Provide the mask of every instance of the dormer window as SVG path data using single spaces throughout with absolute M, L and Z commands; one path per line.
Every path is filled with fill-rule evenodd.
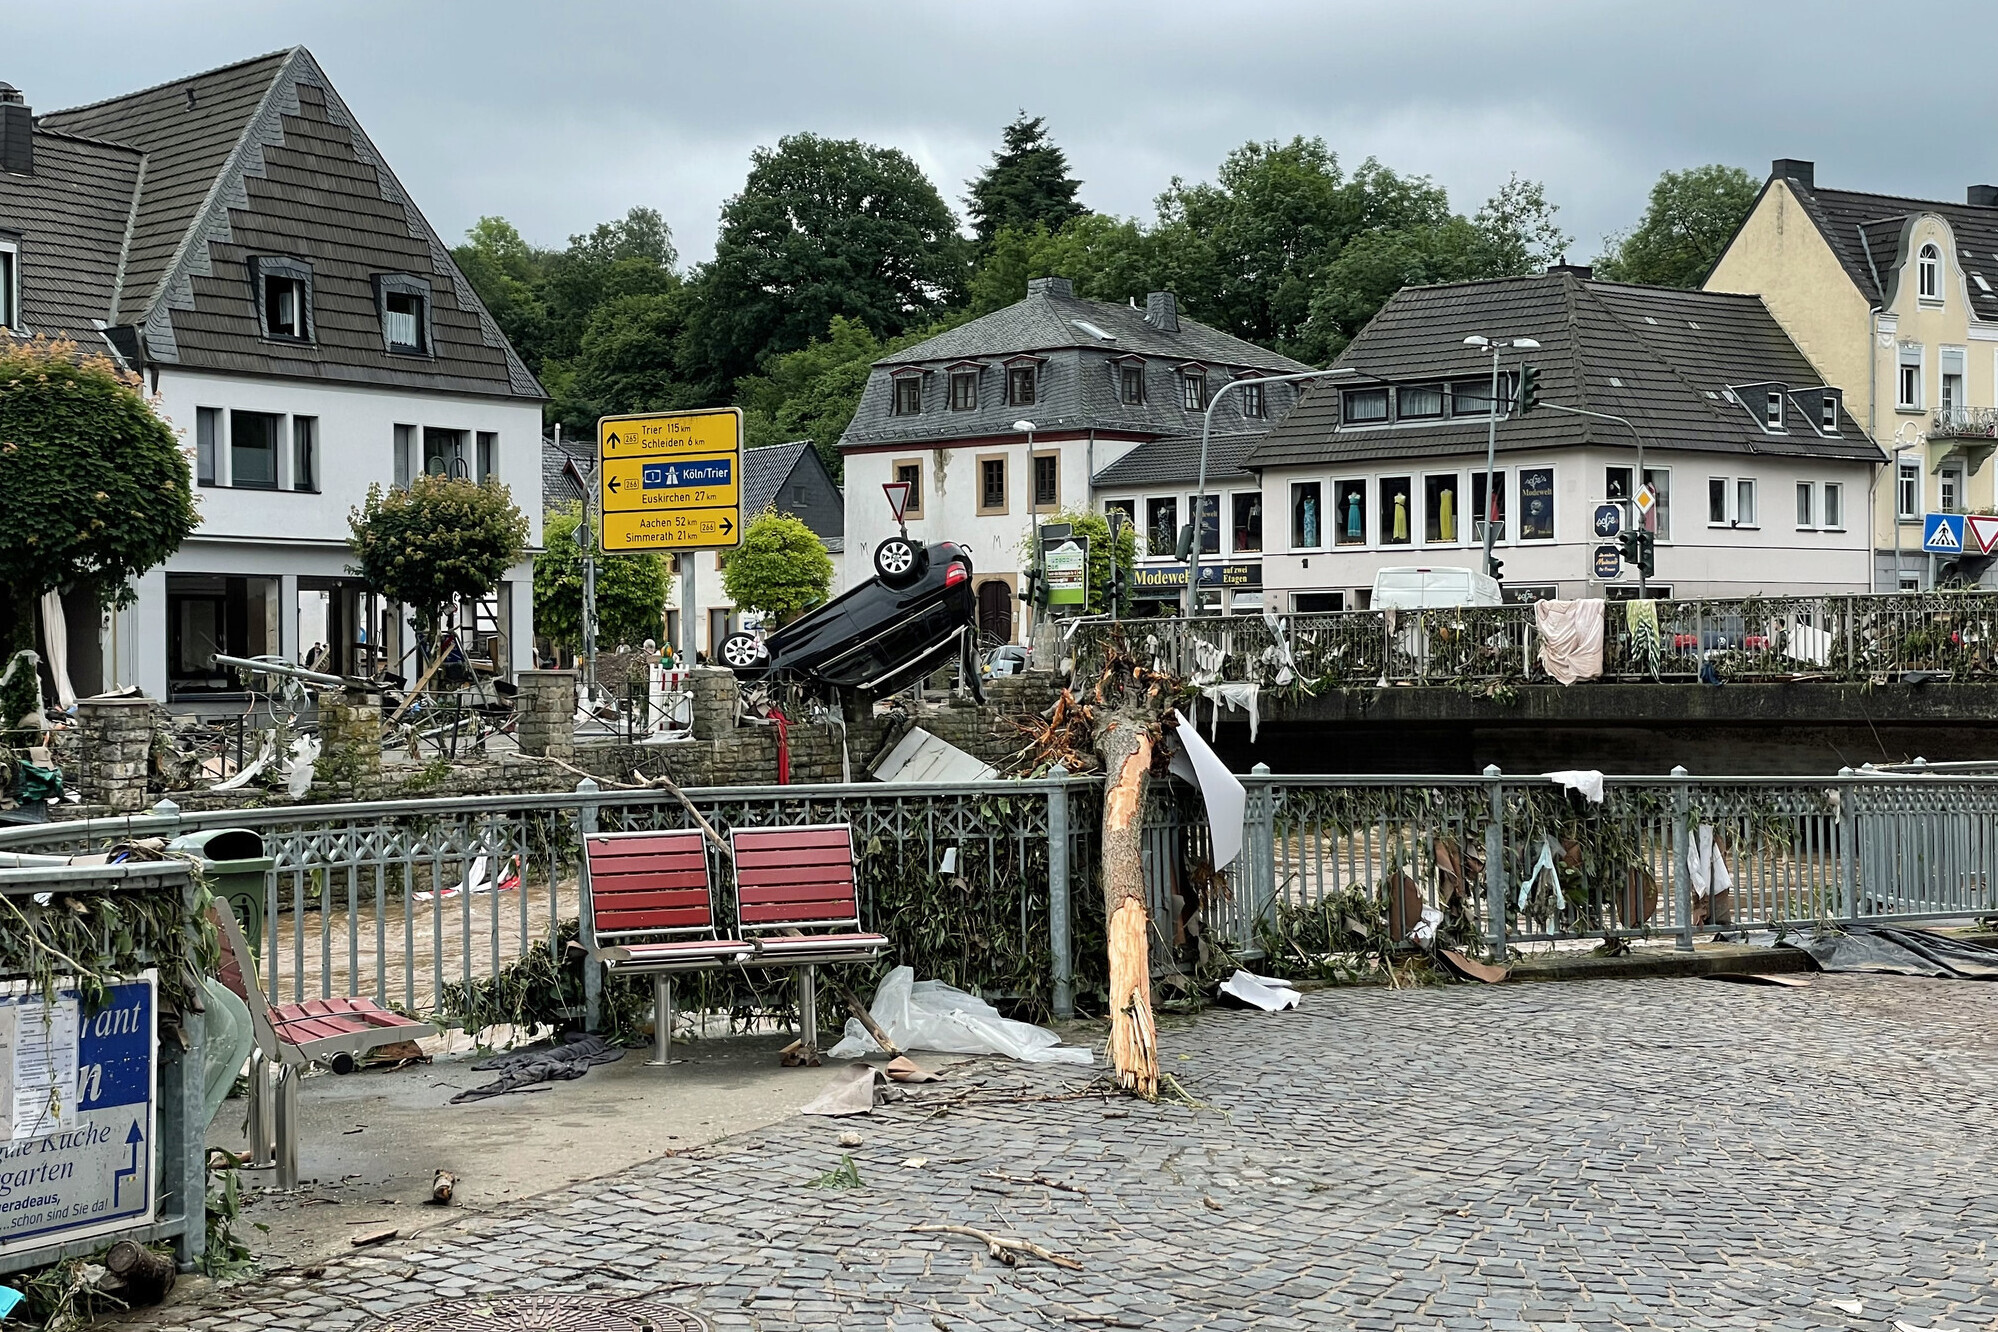
M 432 355 L 433 343 L 431 332 L 431 289 L 426 279 L 404 274 L 378 274 L 374 277 L 385 348 L 393 355 Z
M 250 259 L 249 264 L 258 310 L 260 333 L 266 340 L 309 342 L 315 341 L 313 313 L 313 274 L 310 265 L 294 258 L 259 256 Z
M 1348 391 L 1343 396 L 1343 418 L 1347 423 L 1358 424 L 1385 422 L 1388 418 L 1388 390 L 1384 388 Z
M 1820 422 L 1822 431 L 1827 434 L 1838 434 L 1839 399 L 1836 394 L 1828 392 L 1822 396 Z
M 1035 404 L 1037 367 L 1029 364 L 1009 367 L 1007 371 L 1007 405 L 1012 406 L 1025 406 Z
M 1773 390 L 1766 393 L 1765 424 L 1769 430 L 1784 430 L 1784 396 L 1782 392 Z
M 1188 368 L 1181 371 L 1182 403 L 1184 410 L 1197 412 L 1206 409 L 1205 377 L 1204 371 L 1196 368 Z
M 1124 363 L 1118 368 L 1119 400 L 1122 405 L 1141 405 L 1144 401 L 1144 375 L 1142 363 Z
M 975 369 L 953 370 L 949 377 L 949 406 L 952 411 L 974 411 L 978 405 L 978 377 Z
M 21 327 L 19 312 L 19 257 L 17 244 L 10 241 L 0 241 L 0 327 L 18 331 Z
M 1444 386 L 1440 383 L 1402 386 L 1398 391 L 1399 407 L 1398 416 L 1402 419 L 1435 418 L 1444 415 Z
M 897 377 L 894 381 L 893 411 L 895 415 L 919 415 L 922 409 L 921 376 L 913 374 Z
M 1918 297 L 1925 301 L 1940 301 L 1940 256 L 1938 247 L 1931 242 L 1921 247 L 1918 257 Z
M 1243 416 L 1253 418 L 1264 418 L 1267 410 L 1264 385 L 1258 381 L 1250 381 L 1240 390 Z

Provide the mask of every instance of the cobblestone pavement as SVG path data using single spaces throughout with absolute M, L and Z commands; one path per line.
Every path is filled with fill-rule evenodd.
M 944 1115 L 904 1105 L 856 1122 L 799 1119 L 549 1195 L 398 1252 L 357 1254 L 314 1278 L 274 1277 L 159 1314 L 156 1327 L 351 1330 L 440 1298 L 495 1292 L 553 1291 L 646 1297 L 693 1308 L 722 1329 L 829 1329 L 1763 1328 L 1989 1328 L 1998 1317 L 1991 1247 L 1998 1239 L 1991 1118 L 1998 1073 L 1998 984 L 1823 976 L 1797 991 L 1682 980 L 1319 992 L 1295 1015 L 1214 1013 L 1166 1028 L 1166 1064 L 1203 1109 L 1100 1098 L 977 1104 Z M 958 1223 L 1025 1236 L 1082 1262 L 1080 1274 L 1031 1260 L 1008 1269 L 970 1238 L 909 1232 L 914 1223 Z M 1090 1074 L 982 1062 L 945 1085 L 1076 1091 Z M 841 1160 L 837 1135 L 852 1128 L 865 1138 L 851 1153 L 864 1187 L 840 1191 L 811 1187 Z M 1858 1316 L 1829 1303 L 1858 1298 Z

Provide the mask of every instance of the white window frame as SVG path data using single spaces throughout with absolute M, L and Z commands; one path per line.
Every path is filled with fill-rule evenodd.
M 19 309 L 20 301 L 20 260 L 18 243 L 10 240 L 0 240 L 0 327 L 23 332 Z
M 1945 513 L 1965 513 L 1967 481 L 1964 471 L 1959 466 L 1949 465 L 1941 468 L 1936 472 L 1938 483 L 1938 511 Z
M 1766 394 L 1764 421 L 1765 428 L 1770 431 L 1785 431 L 1784 394 L 1780 391 L 1772 390 Z
M 1896 372 L 1896 410 L 1916 412 L 1924 410 L 1923 406 L 1926 371 L 1926 346 L 1897 343 Z M 1908 382 L 1906 373 L 1913 370 L 1913 395 L 1903 391 Z M 1916 360 L 1910 361 L 1904 358 L 1909 351 L 1916 353 Z
M 1807 481 L 1795 482 L 1795 490 L 1798 510 L 1796 518 L 1796 528 L 1800 531 L 1816 531 L 1819 526 L 1815 483 Z
M 1759 529 L 1759 489 L 1756 478 L 1741 476 L 1709 476 L 1707 500 L 1708 514 L 1707 526 L 1711 529 Z M 1712 504 L 1712 487 L 1715 482 L 1722 483 L 1722 518 L 1715 520 Z M 1747 498 L 1748 519 L 1744 521 L 1742 515 L 1742 499 Z
M 1846 528 L 1846 512 L 1843 482 L 1828 482 L 1821 483 L 1821 493 L 1819 497 L 1818 516 L 1820 525 L 1819 530 L 1829 532 L 1843 532 Z M 1832 511 L 1835 507 L 1837 511 L 1835 518 Z
M 1943 300 L 1941 292 L 1941 252 L 1939 246 L 1931 241 L 1923 244 L 1918 251 L 1917 262 L 1917 288 L 1918 300 L 1924 303 L 1941 304 Z
M 1896 517 L 1901 522 L 1919 521 L 1922 517 L 1923 489 L 1920 464 L 1916 462 L 1900 461 L 1897 465 L 1896 488 Z M 1913 499 L 1913 504 L 1903 503 L 1910 494 Z
M 1821 433 L 1828 435 L 1839 435 L 1838 419 L 1839 399 L 1836 394 L 1826 393 L 1821 400 L 1819 425 Z
M 1283 518 L 1286 552 L 1315 553 L 1333 548 L 1332 508 L 1337 482 L 1323 477 L 1301 477 L 1290 479 L 1286 485 Z M 1305 545 L 1297 543 L 1294 517 L 1298 501 L 1297 488 L 1313 485 L 1318 487 L 1318 530 L 1319 542 L 1315 545 Z M 1265 517 L 1264 546 L 1269 547 L 1268 516 L 1266 512 Z M 1363 498 L 1362 515 L 1365 520 L 1365 503 Z

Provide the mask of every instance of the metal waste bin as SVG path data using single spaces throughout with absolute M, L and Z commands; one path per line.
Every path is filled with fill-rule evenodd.
M 239 923 L 249 947 L 260 961 L 264 935 L 268 877 L 275 859 L 266 855 L 262 835 L 248 829 L 225 828 L 199 831 L 176 838 L 168 846 L 168 851 L 195 854 L 200 860 L 207 885 L 215 896 L 227 902 Z

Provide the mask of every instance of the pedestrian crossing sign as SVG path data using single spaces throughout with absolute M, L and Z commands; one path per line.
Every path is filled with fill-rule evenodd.
M 1964 515 L 1944 513 L 1930 513 L 1925 516 L 1922 547 L 1924 551 L 1937 554 L 1958 555 L 1964 551 Z

